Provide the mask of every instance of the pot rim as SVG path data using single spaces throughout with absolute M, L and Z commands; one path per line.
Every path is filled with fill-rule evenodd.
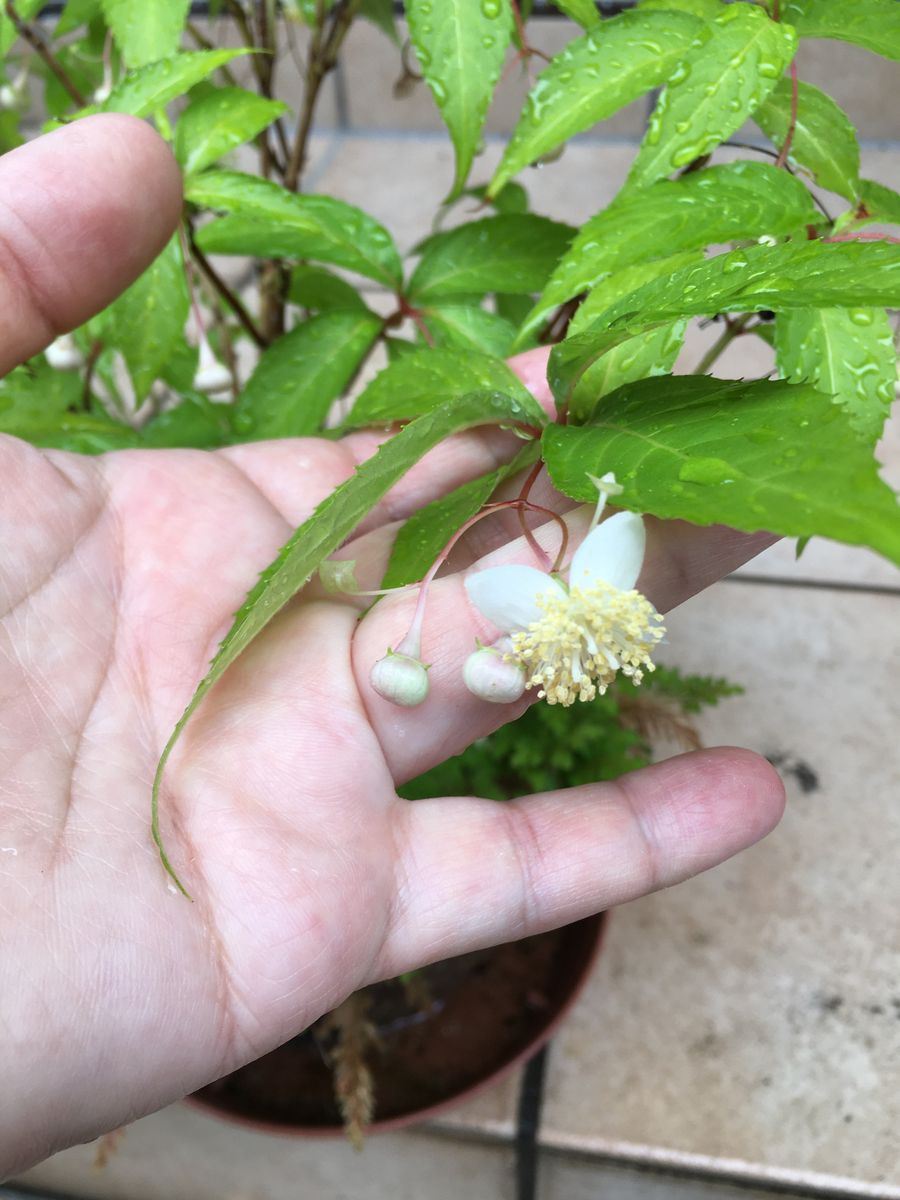
M 531 1058 L 551 1040 L 580 997 L 594 969 L 605 938 L 610 913 L 601 911 L 571 924 L 585 926 L 585 940 L 591 943 L 583 967 L 573 979 L 565 996 L 554 1008 L 546 1023 L 521 1050 L 468 1087 L 430 1105 L 388 1118 L 376 1118 L 366 1129 L 366 1136 L 399 1130 L 430 1121 L 490 1088 Z M 290 1138 L 320 1138 L 331 1139 L 344 1137 L 342 1125 L 289 1125 L 236 1113 L 196 1094 L 184 1097 L 184 1104 L 220 1119 L 261 1133 Z

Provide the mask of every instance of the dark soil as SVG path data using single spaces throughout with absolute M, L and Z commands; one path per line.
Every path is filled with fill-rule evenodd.
M 453 1098 L 504 1068 L 542 1035 L 569 999 L 592 956 L 598 934 L 596 917 L 559 930 L 496 948 L 437 963 L 418 972 L 409 990 L 395 980 L 366 989 L 371 998 L 367 1016 L 377 1035 L 367 1058 L 375 1080 L 376 1121 L 399 1118 Z M 287 1127 L 340 1128 L 341 1121 L 333 1096 L 327 1048 L 315 1026 L 282 1047 L 198 1092 L 195 1099 L 241 1118 Z M 431 1003 L 415 1008 L 409 991 L 423 992 Z

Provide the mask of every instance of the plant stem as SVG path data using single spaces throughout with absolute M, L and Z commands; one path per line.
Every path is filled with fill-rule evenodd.
M 735 320 L 731 320 L 726 316 L 726 326 L 722 334 L 701 359 L 693 373 L 697 375 L 705 374 L 718 359 L 731 342 L 746 332 L 748 324 L 751 318 L 751 314 L 744 314 Z
M 307 157 L 308 143 L 320 90 L 326 76 L 337 64 L 337 56 L 356 14 L 358 0 L 339 0 L 331 14 L 331 25 L 327 32 L 323 0 L 317 0 L 317 16 L 311 39 L 303 100 L 295 137 L 284 179 L 285 186 L 294 192 L 298 188 Z
M 218 274 L 197 244 L 191 223 L 186 221 L 187 232 L 191 255 L 206 277 L 226 304 L 231 308 L 240 323 L 259 349 L 265 349 L 268 343 L 253 321 L 244 305 L 228 285 Z
M 798 113 L 798 79 L 796 63 L 792 62 L 790 67 L 791 85 L 791 100 L 790 119 L 784 142 L 774 165 L 779 168 L 786 168 L 787 160 L 794 136 L 796 128 Z
M 87 100 L 53 53 L 40 34 L 33 26 L 20 17 L 12 0 L 6 0 L 5 7 L 6 14 L 12 22 L 18 35 L 34 49 L 69 95 L 76 105 L 83 108 L 88 104 Z

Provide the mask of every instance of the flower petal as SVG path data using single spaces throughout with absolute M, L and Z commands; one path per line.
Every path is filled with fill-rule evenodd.
M 512 632 L 525 629 L 543 615 L 536 602 L 539 595 L 565 592 L 562 586 L 549 575 L 530 566 L 510 564 L 476 572 L 467 577 L 465 584 L 470 600 L 486 618 L 504 632 Z
M 643 518 L 638 514 L 630 512 L 619 512 L 604 521 L 586 537 L 575 553 L 570 571 L 570 586 L 585 588 L 600 579 L 621 590 L 628 591 L 634 587 L 643 564 L 646 538 Z

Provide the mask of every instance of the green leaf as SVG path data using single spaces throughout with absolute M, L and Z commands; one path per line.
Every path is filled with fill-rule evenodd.
M 600 23 L 585 36 L 571 41 L 541 74 L 528 96 L 521 116 L 489 188 L 489 195 L 496 195 L 513 175 L 566 142 L 571 136 L 588 129 L 654 87 L 662 85 L 703 25 L 689 14 L 630 11 Z
M 214 449 L 228 444 L 235 439 L 231 420 L 232 406 L 212 402 L 198 393 L 191 393 L 175 408 L 167 411 L 148 423 L 141 432 L 142 445 L 151 448 L 175 448 Z
M 460 198 L 470 197 L 491 204 L 498 213 L 516 214 L 528 212 L 529 205 L 528 194 L 526 190 L 521 184 L 511 182 L 506 184 L 495 194 L 489 194 L 489 185 L 480 185 L 467 188 L 461 193 Z
M 791 175 L 768 164 L 745 161 L 707 168 L 674 181 L 662 181 L 642 190 L 628 192 L 585 223 L 557 267 L 529 317 L 524 321 L 518 344 L 555 309 L 625 266 L 706 245 L 759 236 L 790 234 L 819 218 L 806 187 Z
M 844 0 L 789 0 L 782 12 L 782 19 L 794 25 L 801 37 L 836 39 L 856 44 L 885 57 L 900 61 L 900 7 L 895 0 Z
M 109 347 L 114 347 L 122 353 L 128 367 L 138 403 L 144 399 L 169 360 L 184 340 L 184 332 L 190 305 L 181 250 L 176 234 L 146 271 L 107 309 L 91 322 L 91 332 Z
M 85 115 L 94 111 L 120 112 L 142 117 L 151 116 L 170 102 L 187 91 L 219 68 L 247 51 L 243 49 L 225 49 L 208 51 L 187 52 L 147 65 L 128 74 L 115 88 L 104 104 L 84 110 L 78 115 Z
M 684 376 L 629 384 L 605 400 L 588 426 L 549 425 L 544 434 L 544 456 L 554 485 L 576 500 L 593 501 L 597 490 L 586 475 L 614 471 L 624 490 L 615 504 L 663 518 L 683 519 L 699 525 L 722 523 L 744 531 L 765 530 L 789 536 L 824 535 L 853 545 L 868 545 L 900 564 L 900 508 L 892 492 L 880 479 L 870 449 L 848 432 L 844 412 L 812 386 L 782 382 L 721 381 L 707 376 Z
M 94 20 L 101 12 L 101 0 L 67 0 L 63 11 L 54 29 L 54 39 L 57 39 Z
M 338 311 L 311 318 L 280 338 L 264 351 L 238 402 L 234 426 L 242 436 L 255 440 L 314 434 L 319 431 L 331 405 L 344 391 L 382 328 L 382 320 L 369 312 Z
M 517 329 L 521 326 L 533 307 L 534 299 L 531 294 L 511 294 L 497 293 L 494 298 L 497 313 L 508 321 Z
M 137 68 L 170 56 L 177 52 L 190 7 L 190 0 L 103 0 L 103 12 L 108 25 L 128 67 Z
M 230 239 L 214 233 L 219 222 L 201 229 L 198 241 L 204 249 L 214 252 L 258 254 L 262 245 L 269 247 L 263 254 L 308 258 L 340 265 L 395 289 L 402 280 L 402 268 L 397 248 L 386 229 L 360 209 L 332 197 L 295 194 L 275 183 L 255 176 L 231 171 L 211 170 L 186 180 L 185 195 L 194 203 L 234 214 L 239 220 L 237 225 L 232 224 Z
M 456 153 L 455 174 L 450 197 L 457 195 L 464 186 L 481 139 L 482 127 L 495 86 L 499 79 L 513 28 L 512 9 L 508 0 L 406 0 L 406 12 L 411 39 L 424 75 L 449 131 Z
M 639 0 L 638 7 L 639 11 L 674 11 L 687 13 L 705 20 L 715 20 L 720 16 L 723 10 L 722 0 Z
M 628 177 L 628 186 L 645 186 L 694 161 L 726 140 L 767 96 L 788 65 L 796 48 L 796 37 L 791 27 L 771 20 L 763 9 L 743 2 L 726 6 L 717 20 L 701 28 L 691 50 L 686 53 L 674 69 L 651 117 L 646 133 Z
M 406 521 L 397 534 L 387 569 L 381 584 L 382 588 L 400 587 L 422 578 L 452 537 L 491 497 L 500 483 L 537 460 L 540 443 L 536 441 L 526 445 L 512 461 L 478 478 L 467 482 L 449 493 L 426 505 Z
M 379 29 L 394 43 L 399 47 L 400 41 L 395 21 L 393 0 L 361 0 L 358 11 L 360 16 L 369 21 Z
M 450 436 L 479 425 L 524 421 L 532 423 L 532 413 L 515 398 L 494 392 L 479 392 L 462 397 L 420 417 L 383 445 L 317 507 L 312 516 L 299 527 L 249 593 L 198 688 L 164 748 L 154 779 L 152 801 L 152 832 L 165 867 L 181 887 L 164 851 L 159 826 L 160 787 L 166 763 L 188 720 L 218 679 L 321 565 L 323 561 L 341 545 L 378 501 L 430 450 Z
M 574 231 L 571 227 L 532 214 L 505 214 L 482 219 L 430 237 L 420 248 L 422 256 L 408 288 L 410 297 L 418 301 L 457 294 L 484 294 L 488 292 L 519 292 L 536 291 L 543 287 L 557 262 L 573 237 Z
M 860 200 L 864 205 L 870 217 L 883 223 L 900 224 L 900 194 L 890 188 L 875 181 L 860 180 Z
M 807 381 L 833 398 L 847 410 L 848 424 L 872 446 L 880 436 L 894 396 L 897 376 L 897 358 L 890 321 L 884 309 L 863 308 L 786 310 L 778 315 L 775 325 L 776 359 L 780 374 L 791 382 Z
M 670 372 L 682 348 L 687 321 L 681 319 L 627 339 L 607 352 L 586 371 L 573 392 L 569 407 L 570 417 L 582 420 L 588 417 L 602 397 L 628 382 Z M 692 250 L 667 258 L 634 265 L 616 273 L 594 288 L 576 312 L 569 326 L 569 336 L 576 336 L 617 300 L 653 280 L 702 259 L 702 251 Z
M 597 25 L 600 21 L 600 16 L 597 9 L 596 0 L 552 0 L 556 7 L 565 15 L 585 29 L 589 29 Z
M 854 128 L 846 114 L 828 95 L 811 85 L 800 81 L 798 85 L 797 119 L 789 152 L 789 161 L 808 169 L 820 186 L 852 200 L 857 199 L 859 188 L 859 149 Z M 787 78 L 780 80 L 769 96 L 756 110 L 753 118 L 780 151 L 790 126 L 792 106 L 792 82 Z
M 176 130 L 174 148 L 177 159 L 186 174 L 193 174 L 212 164 L 238 146 L 254 138 L 279 116 L 289 110 L 286 104 L 266 98 L 240 88 L 228 87 L 214 89 L 192 101 L 179 118 Z
M 323 268 L 304 266 L 298 266 L 292 270 L 289 294 L 290 302 L 307 309 L 320 312 L 343 310 L 369 311 L 362 297 L 350 283 Z
M 781 310 L 814 307 L 848 307 L 897 306 L 900 302 L 900 256 L 889 243 L 851 241 L 831 243 L 816 241 L 739 249 L 658 279 L 619 300 L 580 334 L 553 348 L 548 365 L 548 379 L 560 405 L 566 402 L 581 376 L 600 356 L 634 334 L 686 316 L 738 311 Z
M 540 426 L 546 418 L 543 411 L 528 391 L 501 358 L 458 349 L 419 349 L 400 355 L 375 377 L 359 396 L 344 424 L 345 428 L 384 424 L 414 418 L 473 391 L 490 390 L 502 391 L 512 397 L 531 414 L 528 420 Z
M 459 347 L 483 351 L 501 358 L 508 355 L 516 332 L 514 326 L 500 315 L 481 308 L 477 303 L 467 304 L 433 304 L 423 311 L 423 318 L 434 339 L 435 346 Z
M 26 366 L 16 368 L 0 382 L 0 432 L 14 435 L 40 447 L 62 449 L 79 453 L 94 454 L 113 449 L 129 448 L 140 444 L 140 435 L 130 427 L 114 421 L 104 414 L 71 411 L 80 405 L 83 385 L 80 372 L 53 370 L 42 357 L 30 361 Z

